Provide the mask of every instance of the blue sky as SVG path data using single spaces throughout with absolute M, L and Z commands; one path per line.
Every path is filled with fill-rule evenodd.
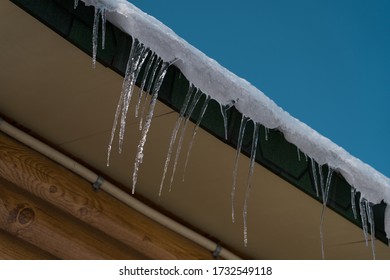
M 250 82 L 262 91 L 293 116 L 299 119 L 390 178 L 390 163 L 388 165 L 390 136 L 390 39 L 390 0 L 330 0 L 326 1 L 314 0 L 287 0 L 195 1 L 171 0 L 167 1 L 129 0 L 147 13 L 157 18 L 190 43 L 234 73 Z

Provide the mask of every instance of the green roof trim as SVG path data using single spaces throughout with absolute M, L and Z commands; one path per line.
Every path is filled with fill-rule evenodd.
M 74 9 L 74 0 L 10 0 L 42 22 L 89 55 L 92 55 L 92 27 L 94 15 L 94 8 L 85 6 L 80 0 L 78 8 Z M 276 130 L 269 130 L 267 141 L 265 128 L 261 125 L 256 161 L 263 166 L 315 199 L 322 203 L 321 197 L 317 197 L 312 174 L 310 159 L 307 160 L 303 153 L 298 151 L 296 146 L 286 141 L 282 133 Z M 123 76 L 125 72 L 131 46 L 132 38 L 111 24 L 107 21 L 106 32 L 106 48 L 101 51 L 100 42 L 97 57 L 98 61 Z M 238 139 L 238 134 L 242 115 L 234 107 L 228 110 L 228 139 L 224 139 L 225 135 L 224 126 L 219 104 L 212 99 L 201 123 L 201 127 L 225 143 L 236 148 Z M 328 207 L 335 211 L 361 228 L 360 212 L 357 219 L 354 218 L 351 203 L 351 187 L 340 174 L 334 173 L 329 194 Z M 189 85 L 189 82 L 176 66 L 171 65 L 159 93 L 159 100 L 179 112 Z M 384 228 L 384 213 L 386 205 L 382 203 L 373 207 L 375 222 L 375 232 L 377 238 L 387 244 L 388 242 Z M 242 153 L 249 157 L 254 126 L 250 121 L 246 128 L 242 148 Z M 198 118 L 202 102 L 198 102 L 191 119 L 195 122 Z M 355 196 L 357 206 L 359 203 L 360 194 Z M 139 79 L 143 77 L 142 68 Z

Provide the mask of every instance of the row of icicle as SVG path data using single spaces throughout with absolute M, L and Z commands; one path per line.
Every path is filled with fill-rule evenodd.
M 334 170 L 328 167 L 328 172 L 325 180 L 323 166 L 318 164 L 312 159 L 310 159 L 311 165 L 312 175 L 317 198 L 320 196 L 319 190 L 321 190 L 322 200 L 323 204 L 320 219 L 320 232 L 321 248 L 322 258 L 325 259 L 324 244 L 323 224 L 324 220 L 324 216 L 328 201 L 330 188 L 332 177 Z M 371 246 L 373 259 L 376 259 L 375 246 L 375 224 L 374 219 L 373 204 L 371 203 L 362 196 L 360 196 L 359 206 L 360 210 L 360 215 L 365 241 L 366 246 L 368 246 L 368 228 L 370 225 L 371 241 Z M 357 219 L 358 217 L 356 207 L 356 196 L 357 192 L 355 188 L 351 187 L 351 204 L 354 218 Z M 298 155 L 300 152 L 298 149 Z
M 107 165 L 109 165 L 112 145 L 118 128 L 119 130 L 119 153 L 121 153 L 124 139 L 126 120 L 130 103 L 134 93 L 134 87 L 142 67 L 147 61 L 138 94 L 138 98 L 135 109 L 135 118 L 140 117 L 139 126 L 141 137 L 137 149 L 132 179 L 132 193 L 134 194 L 139 170 L 144 154 L 144 147 L 152 121 L 159 91 L 169 66 L 174 62 L 165 62 L 136 39 L 133 40 L 120 96 L 116 111 L 107 153 Z M 204 94 L 191 83 L 173 130 L 163 171 L 159 192 L 159 196 L 161 196 L 167 172 L 180 128 L 181 131 L 176 150 L 171 177 L 169 183 L 169 191 L 171 191 L 176 169 L 182 146 L 188 122 L 196 106 Z M 324 247 L 323 222 L 329 196 L 329 192 L 334 170 L 329 167 L 325 180 L 323 166 L 317 164 L 314 159 L 310 158 L 312 174 L 317 197 L 321 194 L 323 204 L 320 219 L 320 236 L 322 257 L 325 258 Z M 248 245 L 248 229 L 247 220 L 249 195 L 251 188 L 261 123 L 254 123 L 250 160 L 243 210 L 243 224 L 244 246 Z M 373 204 L 361 197 L 359 205 L 361 221 L 366 245 L 368 247 L 368 229 L 370 225 L 372 255 L 375 260 L 375 248 L 374 244 L 375 232 Z M 235 223 L 235 197 L 237 186 L 237 180 L 238 162 L 241 151 L 246 126 L 250 118 L 243 115 L 240 124 L 236 154 L 234 162 L 233 177 L 231 196 L 232 222 Z M 92 42 L 92 67 L 95 68 L 98 45 L 98 35 L 99 17 L 102 21 L 102 50 L 105 46 L 106 9 L 95 7 Z M 206 95 L 202 106 L 188 146 L 182 180 L 185 181 L 185 174 L 195 137 L 210 100 L 210 96 Z M 226 105 L 221 105 L 221 112 L 223 119 L 226 140 L 228 128 L 227 112 L 238 100 Z M 356 203 L 356 189 L 351 188 L 351 202 L 354 218 L 358 218 Z M 297 147 L 298 160 L 301 161 L 301 152 Z M 268 128 L 265 128 L 265 139 L 268 140 Z M 78 0 L 74 0 L 74 8 L 77 8 Z M 304 153 L 307 162 L 309 157 Z M 149 103 L 148 109 L 146 115 L 146 108 Z

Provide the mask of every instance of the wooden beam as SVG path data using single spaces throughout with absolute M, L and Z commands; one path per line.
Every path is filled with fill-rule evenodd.
M 7 136 L 0 134 L 0 176 L 64 211 L 102 231 L 116 239 L 130 246 L 150 258 L 157 259 L 212 259 L 210 252 L 189 240 L 166 228 L 103 192 L 93 192 L 90 183 L 48 159 L 42 155 L 11 139 Z
M 19 189 L 19 188 L 3 179 L 0 179 L 0 228 L 21 239 L 32 244 L 37 247 L 61 259 L 140 259 L 142 255 L 114 239 L 96 230 L 51 206 L 33 197 L 28 193 Z
M 0 229 L 0 260 L 42 260 L 57 259 L 56 257 L 44 251 L 39 248 L 32 245 Z

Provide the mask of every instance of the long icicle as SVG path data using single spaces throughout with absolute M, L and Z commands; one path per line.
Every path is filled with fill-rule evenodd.
M 152 70 L 149 81 L 146 88 L 146 92 L 150 94 L 151 94 L 150 91 L 154 82 L 156 73 L 159 65 L 160 60 L 158 57 L 155 62 L 154 67 L 152 67 Z M 139 125 L 139 130 L 142 130 L 144 117 L 145 113 L 146 106 L 149 94 L 145 94 L 145 98 L 143 104 L 140 120 Z
M 144 73 L 139 91 L 139 95 L 135 110 L 135 117 L 138 118 L 139 109 L 143 95 L 144 92 L 147 79 L 148 78 L 150 69 L 153 63 L 156 58 L 156 54 L 152 54 L 145 68 Z M 140 130 L 142 128 L 141 126 Z M 147 93 L 146 94 L 147 96 Z
M 321 246 L 322 258 L 325 259 L 324 241 L 323 226 L 325 211 L 326 210 L 330 187 L 333 173 L 333 169 L 328 168 L 328 173 L 327 178 L 325 183 L 325 185 L 323 181 L 322 170 L 322 166 L 319 167 L 321 180 L 322 181 L 321 186 L 325 187 L 322 187 L 323 203 L 321 214 L 320 223 L 320 236 Z
M 74 8 L 75 10 L 78 6 L 79 0 L 74 0 Z
M 178 161 L 180 154 L 184 137 L 189 120 L 201 96 L 201 92 L 198 88 L 195 93 L 192 101 L 185 115 L 185 119 L 181 133 L 178 143 L 172 172 L 170 182 L 169 191 L 171 191 L 174 178 L 177 166 Z
M 368 232 L 367 219 L 366 214 L 365 199 L 362 197 L 360 197 L 360 201 L 359 203 L 360 209 L 360 213 L 362 225 L 364 235 L 365 239 L 365 243 L 367 247 L 368 245 Z
M 227 115 L 227 111 L 224 106 L 224 105 L 221 104 L 220 106 L 221 112 L 223 118 L 224 128 L 224 135 L 226 141 L 228 137 L 228 124 Z
M 163 82 L 164 78 L 171 63 L 162 62 L 162 64 L 157 76 L 157 79 L 153 88 L 151 102 L 149 106 L 149 111 L 147 117 L 146 117 L 144 126 L 142 130 L 141 137 L 140 141 L 137 148 L 137 154 L 135 160 L 133 174 L 133 179 L 132 194 L 136 193 L 135 192 L 135 186 L 136 186 L 139 167 L 143 160 L 144 153 L 143 152 L 145 143 L 147 139 L 147 135 L 150 128 L 158 95 L 161 86 Z
M 233 182 L 231 194 L 231 208 L 232 214 L 231 212 L 232 217 L 232 221 L 234 224 L 235 220 L 235 198 L 237 181 L 238 163 L 239 157 L 241 153 L 243 138 L 245 131 L 246 125 L 249 119 L 249 118 L 244 115 L 242 115 L 239 132 L 238 139 L 236 155 L 234 164 L 233 175 Z
M 352 187 L 351 188 L 351 206 L 354 218 L 357 219 L 357 215 L 356 202 L 356 189 Z
M 123 99 L 123 94 L 121 94 L 121 95 L 118 102 L 114 118 L 114 122 L 112 126 L 112 129 L 110 138 L 108 146 L 107 157 L 106 165 L 109 166 L 110 164 L 110 159 L 113 142 L 114 138 L 115 138 L 115 134 L 118 122 L 120 112 L 122 107 Z
M 116 110 L 115 114 L 114 121 L 112 128 L 111 135 L 108 147 L 107 160 L 107 166 L 109 166 L 110 160 L 110 156 L 113 142 L 118 123 L 120 113 L 122 109 L 123 101 L 124 103 L 125 88 L 127 87 L 128 79 L 130 72 L 131 64 L 130 66 L 131 59 L 129 59 L 133 56 L 134 50 L 135 41 L 133 39 L 132 43 L 129 58 L 126 69 L 125 76 L 124 80 L 123 80 L 121 93 Z
M 323 203 L 326 198 L 325 197 L 325 185 L 322 169 L 322 165 L 318 165 L 318 169 L 319 177 L 320 177 L 319 179 L 321 192 L 323 199 Z
M 324 205 L 326 206 L 329 198 L 329 192 L 332 178 L 334 170 L 329 167 L 328 173 L 325 186 L 325 201 Z
M 121 116 L 119 135 L 119 153 L 123 152 L 122 151 L 123 144 L 126 125 L 126 121 L 129 108 L 132 97 L 134 87 L 140 71 L 145 60 L 149 50 L 147 49 L 141 44 L 136 40 L 135 46 L 134 48 L 135 50 L 132 56 L 129 57 L 128 68 L 129 66 L 129 74 L 125 80 L 125 83 L 123 88 L 124 92 L 124 99 Z
M 319 197 L 319 190 L 317 180 L 317 175 L 316 166 L 315 162 L 313 158 L 311 158 L 311 163 L 313 179 L 316 192 L 316 196 Z
M 374 215 L 371 203 L 370 202 L 366 200 L 365 203 L 367 215 L 368 222 L 370 225 L 371 243 L 372 253 L 374 261 L 376 259 L 375 244 L 375 228 Z
M 115 137 L 115 133 L 118 125 L 119 117 L 122 110 L 123 112 L 123 107 L 127 105 L 124 104 L 125 100 L 127 91 L 128 91 L 131 77 L 131 73 L 133 70 L 133 66 L 132 64 L 135 53 L 136 46 L 139 42 L 137 40 L 133 40 L 132 43 L 128 61 L 125 74 L 125 77 L 123 81 L 121 93 L 116 110 L 113 123 L 110 140 L 109 142 L 107 156 L 107 166 L 109 166 L 112 147 L 113 141 Z M 121 151 L 121 146 L 119 146 L 119 151 Z
M 224 105 L 220 104 L 221 113 L 223 118 L 224 128 L 224 134 L 225 140 L 228 140 L 228 126 L 227 111 L 234 106 L 234 104 L 239 100 L 231 100 L 228 104 Z
M 196 135 L 203 117 L 207 109 L 209 102 L 211 98 L 210 96 L 206 96 L 206 98 L 201 109 L 199 118 L 198 119 L 193 131 L 190 143 L 189 144 L 185 162 L 184 167 L 182 180 L 184 183 L 185 179 L 185 175 L 187 167 L 192 149 L 195 138 Z
M 102 48 L 104 51 L 105 47 L 106 30 L 106 9 L 103 8 L 101 11 L 102 28 Z
M 160 184 L 159 195 L 161 197 L 163 187 L 166 175 L 170 161 L 172 155 L 174 143 L 176 142 L 177 133 L 178 133 L 181 123 L 182 122 L 190 100 L 194 89 L 194 86 L 191 84 L 189 88 L 184 101 L 182 107 L 180 111 L 179 117 L 177 120 L 171 136 L 170 142 L 166 159 L 163 172 L 162 179 Z
M 96 69 L 96 62 L 98 43 L 98 32 L 99 20 L 99 16 L 101 11 L 99 8 L 95 7 L 94 10 L 94 19 L 93 23 L 92 40 L 92 68 Z
M 248 234 L 247 217 L 248 203 L 252 182 L 252 178 L 254 169 L 254 165 L 255 161 L 258 142 L 258 137 L 259 133 L 260 125 L 259 123 L 255 123 L 255 125 L 253 133 L 251 154 L 249 170 L 247 186 L 245 196 L 244 207 L 243 212 L 244 234 L 244 243 L 245 247 L 247 247 L 248 241 Z

